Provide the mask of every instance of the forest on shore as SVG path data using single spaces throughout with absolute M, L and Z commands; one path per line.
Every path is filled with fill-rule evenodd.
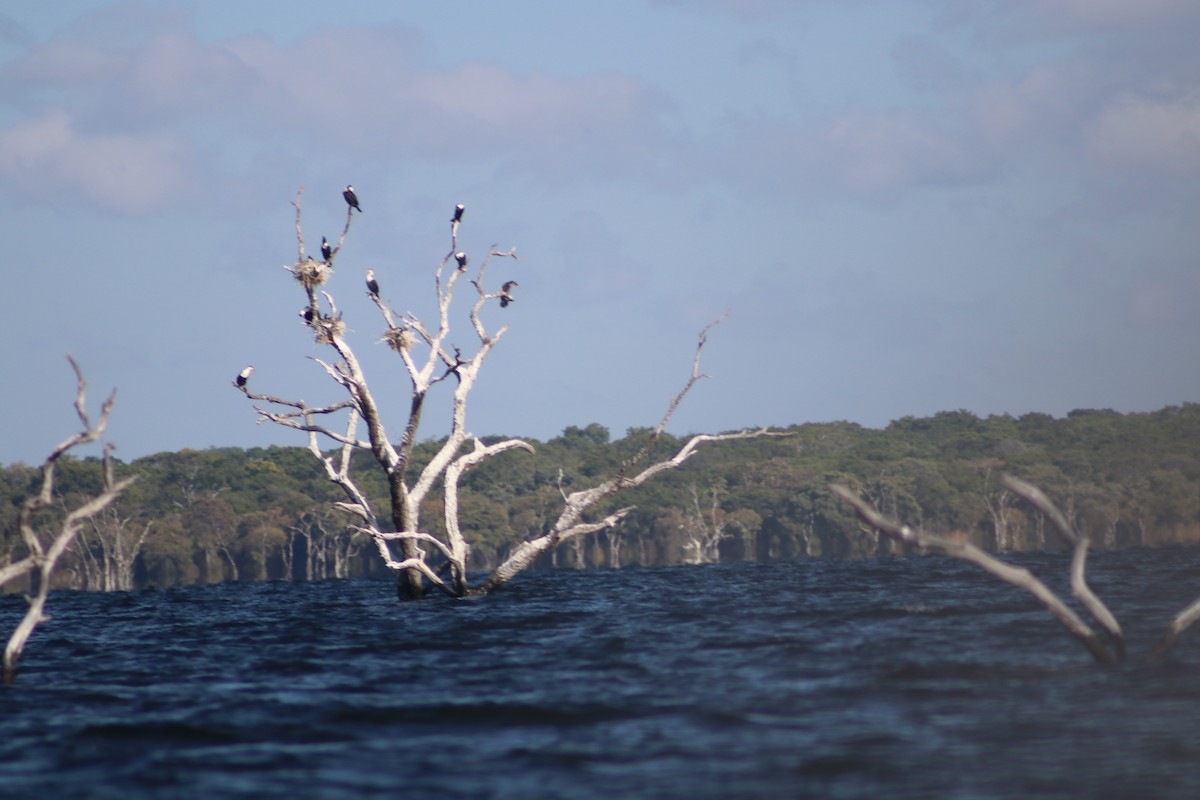
M 869 556 L 895 552 L 891 542 L 863 529 L 852 511 L 827 488 L 836 481 L 857 489 L 884 513 L 909 524 L 998 551 L 1059 548 L 1064 545 L 1042 515 L 1002 487 L 999 476 L 1008 473 L 1039 486 L 1099 548 L 1200 543 L 1200 404 L 1188 403 L 1143 414 L 1080 409 L 1058 418 L 1043 413 L 979 417 L 963 410 L 900 419 L 879 430 L 844 421 L 790 426 L 790 436 L 725 442 L 708 447 L 676 470 L 611 502 L 638 507 L 619 527 L 566 544 L 539 566 L 575 568 Z M 138 476 L 121 498 L 84 528 L 57 572 L 56 585 L 66 588 L 108 590 L 236 580 L 306 580 L 385 573 L 374 546 L 333 504 L 341 495 L 310 451 L 302 447 L 224 448 L 159 453 L 116 465 L 117 477 Z M 471 568 L 490 569 L 517 543 L 546 530 L 561 508 L 562 493 L 609 478 L 650 437 L 651 429 L 631 429 L 617 441 L 603 425 L 571 426 L 549 441 L 528 440 L 536 453 L 512 452 L 485 462 L 463 477 L 459 518 L 471 546 Z M 39 467 L 17 463 L 0 469 L 0 566 L 25 554 L 16 525 L 19 509 L 40 481 Z M 101 460 L 67 458 L 59 462 L 55 495 L 66 509 L 102 489 Z M 373 462 L 359 454 L 354 478 L 370 497 L 386 507 L 387 487 Z M 665 435 L 654 447 L 659 456 L 675 451 L 684 440 Z M 436 450 L 437 441 L 418 445 L 415 469 Z M 437 521 L 440 497 L 433 496 L 423 518 Z M 6 591 L 25 591 L 19 580 Z

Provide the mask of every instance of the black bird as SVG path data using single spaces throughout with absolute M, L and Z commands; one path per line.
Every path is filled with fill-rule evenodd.
M 315 317 L 315 312 L 312 306 L 307 306 L 299 313 L 306 323 L 312 323 Z
M 347 184 L 343 192 L 343 196 L 349 206 L 360 213 L 362 212 L 358 199 L 352 186 Z
M 326 237 L 323 236 L 322 240 L 321 251 L 324 261 L 328 262 L 332 254 L 332 247 L 327 241 Z
M 366 284 L 371 296 L 378 297 L 379 287 L 374 275 L 373 269 L 367 269 L 366 276 Z
M 520 284 L 515 281 L 511 280 L 504 283 L 501 288 L 500 297 L 500 304 L 502 308 L 505 308 L 513 299 L 511 295 L 511 289 Z
M 239 373 L 235 381 L 238 388 L 244 388 L 250 375 L 254 370 L 254 366 L 247 366 Z
M 451 222 L 457 223 L 461 222 L 461 221 L 465 208 L 464 204 L 460 204 L 462 203 L 456 205 L 453 217 Z
M 465 252 L 460 251 L 453 254 L 457 262 L 459 271 L 465 270 L 467 265 L 468 260 Z

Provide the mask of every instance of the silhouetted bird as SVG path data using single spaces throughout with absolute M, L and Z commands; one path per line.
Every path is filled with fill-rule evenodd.
M 464 204 L 460 204 L 462 203 L 456 205 L 453 217 L 451 222 L 457 223 L 461 222 L 461 221 L 465 208 Z
M 327 241 L 326 237 L 322 237 L 321 251 L 324 261 L 328 262 L 332 254 L 332 250 L 331 246 Z
M 244 368 L 238 375 L 236 379 L 236 384 L 238 388 L 244 388 L 250 375 L 254 371 L 254 367 L 252 365 Z
M 366 276 L 366 285 L 371 295 L 376 297 L 378 296 L 379 288 L 378 284 L 375 278 L 373 269 L 367 269 Z
M 520 284 L 515 281 L 511 280 L 504 283 L 501 288 L 500 297 L 500 304 L 502 308 L 505 308 L 513 299 L 511 295 L 511 289 Z
M 460 251 L 453 254 L 456 260 L 460 271 L 465 270 L 468 262 L 465 252 Z
M 351 185 L 347 185 L 343 192 L 343 197 L 350 207 L 361 213 L 362 210 L 355 192 Z

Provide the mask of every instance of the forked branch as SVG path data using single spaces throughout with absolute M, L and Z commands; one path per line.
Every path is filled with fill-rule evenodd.
M 635 508 L 629 507 L 620 509 L 595 522 L 583 522 L 584 515 L 598 503 L 624 490 L 639 486 L 657 475 L 680 466 L 704 443 L 763 437 L 788 437 L 792 433 L 772 431 L 765 428 L 720 434 L 701 434 L 692 436 L 672 457 L 648 466 L 630 478 L 629 471 L 646 457 L 689 392 L 703 376 L 700 372 L 700 357 L 709 332 L 721 319 L 705 326 L 699 335 L 690 375 L 680 392 L 674 396 L 647 443 L 630 459 L 623 464 L 615 476 L 591 488 L 564 494 L 564 509 L 548 532 L 520 544 L 474 593 L 487 593 L 496 590 L 543 554 L 569 539 L 615 527 Z
M 1125 656 L 1124 637 L 1119 623 L 1106 606 L 1088 585 L 1085 575 L 1087 554 L 1090 544 L 1089 538 L 1076 531 L 1061 512 L 1039 488 L 1006 474 L 1002 479 L 1003 486 L 1029 502 L 1049 519 L 1066 540 L 1075 546 L 1070 576 L 1072 592 L 1097 622 L 1111 637 L 1117 660 L 1122 661 Z
M 992 556 L 976 546 L 943 538 L 897 522 L 884 516 L 857 494 L 845 486 L 835 484 L 830 487 L 831 491 L 849 504 L 864 523 L 899 542 L 914 545 L 923 549 L 972 563 L 1004 581 L 1030 593 L 1049 610 L 1062 625 L 1086 647 L 1099 664 L 1111 664 L 1117 661 L 1116 655 L 1110 651 L 1104 639 L 1089 626 L 1048 587 L 1024 568 L 1011 565 Z
M 32 573 L 36 575 L 35 594 L 29 598 L 29 608 L 9 639 L 3 655 L 2 678 L 5 685 L 15 682 L 18 662 L 24 646 L 38 624 L 48 619 L 44 611 L 55 567 L 86 521 L 103 511 L 134 481 L 133 476 L 119 481 L 114 480 L 109 446 L 105 446 L 103 460 L 104 488 L 102 492 L 68 513 L 55 533 L 43 539 L 36 530 L 33 519 L 37 513 L 52 505 L 55 469 L 59 458 L 76 447 L 99 440 L 106 428 L 115 398 L 115 390 L 102 404 L 100 417 L 95 424 L 91 424 L 86 408 L 86 381 L 74 357 L 67 356 L 77 379 L 75 408 L 83 429 L 66 439 L 54 449 L 41 468 L 42 481 L 38 494 L 27 499 L 19 512 L 18 527 L 30 555 L 0 572 L 0 585 L 21 575 Z
M 969 544 L 952 541 L 897 522 L 882 515 L 855 493 L 844 486 L 836 485 L 830 487 L 833 492 L 852 506 L 857 514 L 867 525 L 896 540 L 973 563 L 1005 581 L 1030 592 L 1078 639 L 1087 647 L 1097 662 L 1107 664 L 1123 662 L 1126 652 L 1123 633 L 1116 619 L 1087 583 L 1085 578 L 1086 558 L 1089 547 L 1088 537 L 1075 529 L 1044 492 L 1031 484 L 1006 475 L 1002 481 L 1007 489 L 1026 500 L 1049 519 L 1055 527 L 1074 547 L 1070 578 L 1073 594 L 1103 629 L 1107 638 L 1096 633 L 1040 581 L 1023 568 L 1010 565 Z M 1164 658 L 1184 631 L 1200 618 L 1200 598 L 1177 614 L 1146 658 L 1152 662 Z

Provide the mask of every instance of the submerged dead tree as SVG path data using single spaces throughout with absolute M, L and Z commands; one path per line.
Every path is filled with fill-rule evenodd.
M 469 546 L 459 524 L 459 485 L 463 474 L 483 461 L 511 450 L 532 451 L 532 446 L 518 438 L 485 443 L 471 434 L 467 424 L 468 401 L 485 360 L 509 328 L 506 324 L 492 329 L 484 319 L 485 308 L 510 305 L 517 282 L 509 279 L 490 290 L 488 270 L 497 259 L 516 261 L 515 249 L 501 251 L 490 247 L 468 279 L 472 259 L 459 247 L 458 234 L 465 207 L 457 205 L 450 221 L 450 246 L 433 271 L 435 314 L 428 320 L 411 311 L 397 312 L 381 299 L 386 277 L 367 269 L 365 286 L 384 324 L 381 339 L 396 353 L 411 386 L 398 440 L 390 434 L 385 407 L 372 393 L 365 371 L 346 337 L 347 327 L 327 286 L 357 209 L 348 206 L 345 226 L 335 246 L 323 240 L 320 260 L 306 254 L 301 213 L 302 188 L 293 200 L 298 250 L 297 263 L 285 266 L 304 291 L 308 303 L 299 315 L 318 343 L 331 349 L 336 358 L 315 359 L 343 396 L 322 406 L 250 391 L 248 367 L 234 383 L 253 402 L 259 419 L 307 433 L 309 449 L 345 497 L 335 505 L 355 519 L 354 527 L 371 538 L 385 566 L 395 573 L 401 599 L 419 599 L 430 585 L 456 598 L 493 592 L 558 544 L 616 526 L 633 508 L 621 508 L 594 520 L 588 514 L 602 501 L 684 463 L 703 443 L 773 434 L 764 429 L 716 435 L 694 435 L 669 460 L 647 463 L 667 424 L 686 395 L 701 377 L 698 361 L 711 325 L 701 331 L 690 376 L 640 451 L 607 480 L 589 489 L 562 494 L 564 508 L 546 532 L 516 545 L 506 559 L 478 586 L 469 585 L 467 573 Z M 422 465 L 413 464 L 414 446 L 430 392 L 445 382 L 451 408 L 450 430 L 432 457 Z M 353 454 L 367 451 L 388 482 L 388 510 L 378 511 L 350 474 Z M 450 339 L 454 289 L 463 289 L 471 300 L 465 317 L 475 351 L 467 352 Z M 441 484 L 444 535 L 431 534 L 421 521 L 422 503 Z M 332 443 L 337 447 L 327 455 L 320 447 Z
M 898 542 L 972 563 L 1002 580 L 1030 593 L 1102 664 L 1116 664 L 1124 661 L 1126 653 L 1123 631 L 1116 618 L 1091 588 L 1086 579 L 1086 562 L 1091 543 L 1087 534 L 1077 530 L 1047 496 L 1035 486 L 1010 476 L 1004 476 L 1001 482 L 1006 490 L 1028 502 L 1044 515 L 1074 549 L 1069 578 L 1072 594 L 1098 627 L 1099 632 L 1091 626 L 1052 590 L 1025 568 L 1008 563 L 971 544 L 941 537 L 884 516 L 852 490 L 842 485 L 830 486 L 833 492 L 852 506 L 861 520 L 872 528 Z M 1165 657 L 1183 631 L 1200 617 L 1200 598 L 1176 615 L 1156 645 L 1147 655 L 1148 660 L 1155 661 Z
M 25 645 L 39 623 L 49 619 L 44 612 L 55 568 L 86 522 L 102 512 L 134 481 L 133 476 L 116 482 L 109 453 L 111 446 L 106 444 L 103 457 L 104 487 L 102 492 L 76 508 L 67 512 L 55 529 L 48 529 L 41 515 L 54 507 L 54 479 L 56 466 L 60 458 L 75 448 L 98 440 L 106 429 L 116 390 L 102 404 L 100 417 L 94 425 L 90 420 L 86 408 L 86 382 L 76 360 L 68 356 L 77 379 L 75 410 L 84 428 L 59 444 L 41 466 L 41 483 L 38 492 L 25 501 L 18 515 L 18 529 L 27 553 L 23 558 L 0 567 L 0 587 L 27 574 L 32 584 L 28 610 L 9 638 L 3 657 L 2 677 L 5 685 L 15 682 L 18 661 Z
M 149 521 L 131 527 L 132 518 L 120 515 L 117 505 L 113 504 L 90 519 L 91 534 L 81 530 L 75 548 L 83 575 L 83 588 L 108 592 L 133 590 L 135 565 L 154 523 Z

